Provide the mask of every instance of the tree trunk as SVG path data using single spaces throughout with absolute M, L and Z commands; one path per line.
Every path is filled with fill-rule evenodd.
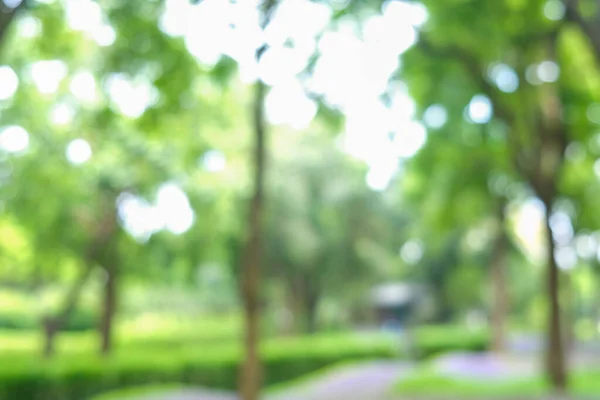
M 107 277 L 103 293 L 103 311 L 100 323 L 101 345 L 100 351 L 102 355 L 107 355 L 111 352 L 113 345 L 113 325 L 116 308 L 117 296 L 118 273 L 117 268 L 113 267 L 105 269 Z
M 248 236 L 242 262 L 241 292 L 244 312 L 245 334 L 244 346 L 245 350 L 245 356 L 239 380 L 239 391 L 243 400 L 258 400 L 262 381 L 262 369 L 258 351 L 259 343 L 260 313 L 260 266 L 262 259 L 262 221 L 264 188 L 265 156 L 266 151 L 265 140 L 266 131 L 264 113 L 265 85 L 260 81 L 256 83 L 254 105 L 254 132 L 255 138 L 254 161 L 254 191 L 249 211 Z
M 43 323 L 43 327 L 45 335 L 45 341 L 43 354 L 45 358 L 49 358 L 53 356 L 55 352 L 55 338 L 57 333 L 64 325 L 76 307 L 78 301 L 82 290 L 93 269 L 94 268 L 90 265 L 84 267 L 83 271 L 79 278 L 73 283 L 66 297 L 62 307 L 56 315 L 44 318 Z
M 319 300 L 318 296 L 310 290 L 307 290 L 305 302 L 306 302 L 305 316 L 306 320 L 306 332 L 309 334 L 314 334 L 317 330 L 317 313 Z
M 565 352 L 567 356 L 576 349 L 577 343 L 577 338 L 575 329 L 575 325 L 577 321 L 577 309 L 576 311 L 577 304 L 574 291 L 572 286 L 573 282 L 569 274 L 564 273 L 562 276 L 561 288 L 562 297 L 564 301 L 563 308 L 563 315 L 562 322 L 565 347 Z
M 552 206 L 552 202 L 545 202 L 546 210 L 545 224 L 547 249 L 547 295 L 549 308 L 548 313 L 549 318 L 547 331 L 546 370 L 553 388 L 560 392 L 564 392 L 567 385 L 565 362 L 564 343 L 562 339 L 561 311 L 560 304 L 560 272 L 555 257 L 555 246 L 550 221 Z
M 264 106 L 266 91 L 265 85 L 259 78 L 255 85 L 255 95 L 253 103 L 253 118 L 254 148 L 253 157 L 254 171 L 253 184 L 254 188 L 249 210 L 248 233 L 243 255 L 241 277 L 241 295 L 243 304 L 245 333 L 244 344 L 245 355 L 239 376 L 238 390 L 242 400 L 259 400 L 263 374 L 259 351 L 260 327 L 260 292 L 263 232 L 263 209 L 264 187 L 266 164 L 266 140 L 267 130 Z M 268 25 L 276 0 L 265 0 L 262 5 L 260 26 L 264 30 Z M 255 57 L 258 63 L 267 49 L 267 44 L 263 44 L 256 52 Z
M 12 23 L 18 11 L 22 8 L 26 6 L 26 0 L 24 0 L 15 8 L 10 8 L 4 4 L 4 2 L 0 0 L 0 47 L 4 43 L 5 37 L 9 27 Z
M 44 345 L 43 354 L 44 358 L 51 358 L 55 353 L 55 340 L 59 327 L 55 319 L 50 318 L 46 318 L 43 320 L 44 338 Z
M 504 205 L 501 205 L 499 224 L 500 228 L 496 237 L 493 249 L 490 274 L 491 282 L 492 301 L 491 308 L 492 350 L 497 353 L 503 353 L 506 349 L 506 322 L 509 302 L 506 281 L 506 261 L 508 249 L 508 238 L 506 234 L 504 216 Z

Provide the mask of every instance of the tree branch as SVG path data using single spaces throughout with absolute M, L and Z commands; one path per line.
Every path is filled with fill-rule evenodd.
M 491 100 L 494 106 L 496 115 L 508 124 L 512 123 L 515 117 L 512 111 L 505 107 L 499 97 L 501 95 L 498 91 L 485 77 L 483 73 L 483 69 L 478 59 L 467 51 L 457 46 L 452 46 L 440 47 L 433 44 L 428 38 L 421 34 L 419 39 L 417 45 L 422 51 L 438 58 L 452 59 L 458 62 L 464 67 L 480 90 Z
M 501 94 L 496 87 L 486 79 L 483 73 L 483 69 L 478 59 L 473 55 L 467 51 L 456 46 L 446 47 L 442 48 L 431 43 L 422 33 L 417 44 L 422 51 L 435 57 L 454 60 L 462 65 L 470 75 L 476 85 L 491 101 L 494 107 L 497 118 L 509 126 L 512 133 L 508 135 L 508 146 L 512 164 L 517 171 L 527 177 L 531 177 L 531 169 L 523 162 L 522 155 L 522 143 L 519 141 L 515 131 L 516 127 L 516 117 L 513 111 L 504 106 L 500 98 Z
M 587 37 L 593 48 L 595 57 L 598 62 L 600 62 L 600 11 L 597 11 L 591 19 L 586 20 L 579 10 L 579 0 L 566 0 L 565 4 L 566 8 L 566 20 L 574 23 L 579 26 L 582 31 Z M 600 7 L 600 0 L 596 0 L 596 8 Z
M 18 11 L 26 7 L 26 0 L 22 0 L 20 4 L 14 8 L 7 7 L 4 2 L 0 0 L 0 48 L 5 41 L 5 37 L 6 33 L 14 18 Z

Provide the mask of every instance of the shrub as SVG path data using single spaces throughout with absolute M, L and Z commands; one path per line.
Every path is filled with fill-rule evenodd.
M 417 353 L 420 358 L 430 358 L 440 354 L 454 351 L 479 352 L 487 350 L 489 346 L 489 334 L 487 330 L 468 330 L 460 326 L 425 326 L 417 329 L 415 333 L 415 342 Z
M 189 385 L 231 390 L 235 388 L 241 352 L 238 348 L 230 346 L 222 347 L 214 346 L 210 349 L 194 348 L 175 351 L 149 349 L 132 351 L 125 350 L 108 359 L 83 357 L 73 354 L 45 362 L 36 362 L 35 358 L 16 357 L 0 366 L 0 399 L 39 400 L 82 400 L 103 392 L 120 388 L 161 383 L 180 383 Z M 266 384 L 278 383 L 296 378 L 326 366 L 345 361 L 379 358 L 397 357 L 395 346 L 385 338 L 377 340 L 358 337 L 321 338 L 317 337 L 274 341 L 265 345 L 263 350 Z
M 30 312 L 26 313 L 22 312 L 3 311 L 5 312 L 0 313 L 0 329 L 7 330 L 31 330 L 39 328 L 41 319 L 41 316 Z M 97 316 L 90 310 L 77 310 L 71 314 L 65 324 L 61 329 L 61 331 L 82 331 L 95 329 L 97 325 Z
M 230 390 L 235 388 L 241 353 L 240 345 L 209 342 L 205 344 L 194 341 L 173 347 L 169 345 L 129 346 L 119 347 L 112 357 L 105 359 L 89 355 L 88 338 L 85 333 L 64 333 L 65 345 L 71 344 L 70 349 L 51 361 L 42 361 L 34 357 L 15 352 L 0 362 L 0 399 L 39 400 L 84 400 L 100 393 L 123 388 L 166 383 L 172 383 Z M 335 364 L 371 359 L 380 359 L 400 357 L 398 340 L 392 336 L 355 334 L 346 333 L 268 340 L 262 348 L 266 386 L 283 383 Z M 417 346 L 422 355 L 432 355 L 443 351 L 468 350 L 479 350 L 486 347 L 487 339 L 485 333 L 471 334 L 459 328 L 435 327 L 422 327 L 415 332 Z

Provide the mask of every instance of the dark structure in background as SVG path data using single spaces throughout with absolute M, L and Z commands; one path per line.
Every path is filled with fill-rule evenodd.
M 378 326 L 390 330 L 400 330 L 413 322 L 420 317 L 426 298 L 426 291 L 420 286 L 407 283 L 387 283 L 375 287 L 372 291 L 372 300 L 375 311 Z

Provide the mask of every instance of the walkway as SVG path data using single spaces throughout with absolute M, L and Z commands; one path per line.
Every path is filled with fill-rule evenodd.
M 273 395 L 265 396 L 267 400 L 390 400 L 388 394 L 403 372 L 408 371 L 409 367 L 405 362 L 378 361 L 339 369 L 326 374 L 318 380 L 302 384 L 295 388 Z M 182 390 L 173 392 L 144 396 L 134 400 L 237 400 L 236 395 L 220 392 L 212 392 L 189 390 Z

